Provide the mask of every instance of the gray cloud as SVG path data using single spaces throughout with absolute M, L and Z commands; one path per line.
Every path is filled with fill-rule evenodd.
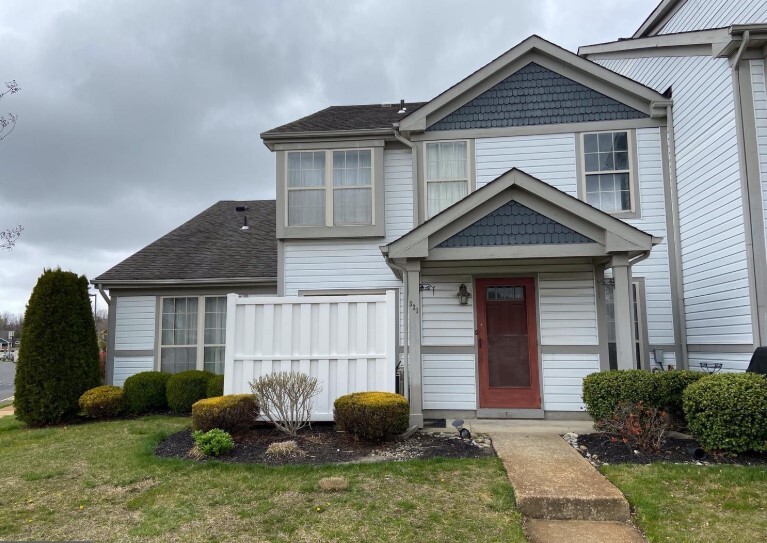
M 2 80 L 17 79 L 23 91 L 0 102 L 0 109 L 19 114 L 19 125 L 12 136 L 0 144 L 0 228 L 21 222 L 26 229 L 15 251 L 0 253 L 0 311 L 21 311 L 42 268 L 60 266 L 94 277 L 219 199 L 274 197 L 274 159 L 259 140 L 258 133 L 332 104 L 430 99 L 534 32 L 567 48 L 628 36 L 641 23 L 650 8 L 643 0 L 612 1 L 602 0 L 454 1 L 253 1 L 225 2 L 193 1 L 7 0 L 0 5 L 0 48 L 3 52 Z

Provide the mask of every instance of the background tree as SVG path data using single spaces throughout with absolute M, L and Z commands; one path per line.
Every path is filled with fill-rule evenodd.
M 15 394 L 14 405 L 16 418 L 33 426 L 59 423 L 76 415 L 79 409 L 78 399 L 87 390 L 100 384 L 99 357 L 94 319 L 88 291 L 87 278 L 57 269 L 44 271 L 32 292 L 24 318 L 24 338 L 20 347 L 15 380 Z
M 23 229 L 20 224 L 16 227 L 10 228 L 0 231 L 0 250 L 9 250 L 13 248 Z M 6 138 L 15 128 L 18 116 L 12 113 L 6 115 L 0 114 L 0 141 Z M 17 93 L 20 89 L 15 80 L 5 83 L 5 90 L 0 93 L 0 101 L 5 95 Z

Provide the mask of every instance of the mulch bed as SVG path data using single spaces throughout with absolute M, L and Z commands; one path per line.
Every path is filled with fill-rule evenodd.
M 737 455 L 709 453 L 703 459 L 695 459 L 687 450 L 701 447 L 694 439 L 681 439 L 674 437 L 669 437 L 659 452 L 643 451 L 629 447 L 621 441 L 614 441 L 609 434 L 602 433 L 578 434 L 576 449 L 594 465 L 615 464 L 623 463 L 646 464 L 661 462 L 681 463 L 702 465 L 721 464 L 731 464 L 751 466 L 756 465 L 767 465 L 767 453 L 745 453 Z
M 292 439 L 271 427 L 233 434 L 235 449 L 214 459 L 223 462 L 261 464 L 276 466 L 283 465 L 314 465 L 361 462 L 396 461 L 416 459 L 445 458 L 480 458 L 494 455 L 489 439 L 461 440 L 455 433 L 443 434 L 416 433 L 409 438 L 399 441 L 395 440 L 376 443 L 355 440 L 353 436 L 336 430 L 334 425 L 315 425 L 300 431 L 294 440 L 303 453 L 282 457 L 267 456 L 266 451 L 270 444 Z M 194 444 L 190 430 L 184 430 L 169 436 L 156 447 L 155 454 L 162 457 L 189 458 Z

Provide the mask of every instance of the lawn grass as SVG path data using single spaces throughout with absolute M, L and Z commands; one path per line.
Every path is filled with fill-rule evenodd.
M 297 542 L 362 541 L 417 541 L 421 543 L 454 541 L 525 542 L 511 489 L 499 459 L 436 460 L 320 467 L 267 467 L 154 458 L 152 449 L 163 436 L 189 426 L 189 418 L 157 417 L 30 430 L 11 417 L 0 418 L 0 540 L 71 539 L 102 541 L 286 541 Z M 319 479 L 330 476 L 347 477 L 349 490 L 326 493 L 318 488 Z
M 646 534 L 650 542 L 709 543 L 737 542 L 742 543 L 764 542 L 767 535 L 767 467 L 673 465 L 669 464 L 636 465 L 623 464 L 603 466 L 602 471 L 625 495 L 635 510 L 637 524 Z
M 0 401 L 0 409 L 13 406 L 13 400 L 8 400 L 6 401 Z

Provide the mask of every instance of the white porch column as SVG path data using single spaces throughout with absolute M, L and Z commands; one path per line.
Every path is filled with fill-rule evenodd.
M 614 303 L 617 361 L 618 370 L 636 369 L 636 356 L 634 340 L 633 311 L 630 262 L 627 254 L 612 255 L 611 264 L 615 284 L 614 293 Z
M 421 341 L 420 267 L 420 261 L 408 261 L 405 265 L 407 276 L 407 290 L 405 302 L 405 309 L 407 313 L 409 341 L 409 357 L 407 370 L 409 374 L 410 425 L 417 425 L 419 429 L 423 427 L 423 397 L 422 374 Z

